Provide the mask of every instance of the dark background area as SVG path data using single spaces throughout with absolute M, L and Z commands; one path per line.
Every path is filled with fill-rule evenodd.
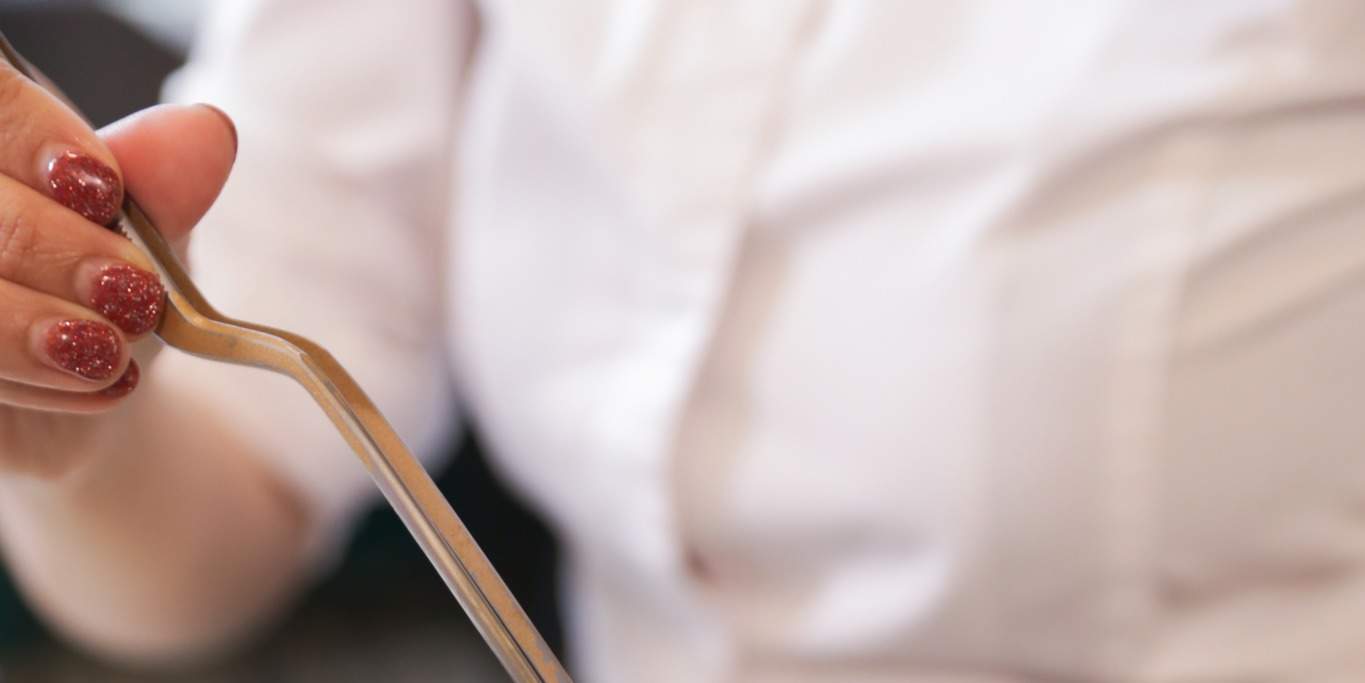
M 462 680 L 500 680 L 499 670 L 457 605 L 392 512 L 380 506 L 361 522 L 339 572 L 312 590 L 291 617 L 263 636 L 256 645 L 230 660 L 195 671 L 153 678 L 107 669 L 56 642 L 28 610 L 0 570 L 0 681 L 177 680 L 214 681 L 310 681 L 355 680 L 422 681 L 460 676 Z M 157 101 L 162 79 L 181 62 L 181 54 L 150 41 L 125 24 L 82 3 L 0 3 L 0 28 L 21 53 L 57 83 L 98 127 Z M 476 437 L 469 436 L 451 447 L 458 452 L 437 482 L 555 651 L 563 653 L 556 584 L 557 546 L 544 525 L 501 486 L 490 471 Z

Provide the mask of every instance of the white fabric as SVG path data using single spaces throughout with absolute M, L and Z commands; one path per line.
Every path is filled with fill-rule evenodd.
M 239 121 L 239 168 L 194 246 L 199 280 L 227 312 L 299 329 L 334 349 L 414 444 L 439 444 L 454 412 L 447 369 L 509 478 L 549 514 L 570 547 L 571 638 L 581 679 L 589 681 L 744 681 L 1006 683 L 1029 681 L 1357 681 L 1365 675 L 1365 362 L 1365 6 L 1355 0 L 828 2 L 486 2 L 476 10 L 440 0 L 374 3 L 301 1 L 223 6 L 172 95 L 218 103 Z M 298 394 L 171 357 L 160 378 L 215 395 L 337 530 L 370 489 L 339 441 Z

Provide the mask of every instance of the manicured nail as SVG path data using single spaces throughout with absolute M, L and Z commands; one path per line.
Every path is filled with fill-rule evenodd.
M 117 174 L 105 164 L 87 155 L 73 151 L 67 151 L 55 157 L 48 165 L 48 182 L 53 197 L 60 203 L 76 211 L 89 220 L 103 226 L 111 224 L 118 216 L 122 194 L 121 182 Z
M 90 306 L 129 335 L 139 335 L 151 331 L 159 321 L 164 307 L 165 288 L 154 274 L 124 263 L 116 263 L 99 269 L 90 290 Z
M 136 361 L 130 359 L 128 366 L 124 373 L 115 383 L 97 393 L 102 396 L 109 398 L 121 398 L 131 393 L 137 386 L 140 379 L 140 370 Z
M 121 342 L 114 328 L 100 322 L 82 319 L 61 320 L 47 330 L 44 340 L 44 350 L 52 361 L 59 367 L 78 376 L 95 381 L 107 380 L 114 375 L 121 356 Z

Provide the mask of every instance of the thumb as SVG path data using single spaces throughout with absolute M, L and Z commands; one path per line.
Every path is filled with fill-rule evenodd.
M 161 105 L 131 115 L 102 129 L 100 134 L 118 162 L 127 192 L 135 198 L 167 240 L 181 250 L 191 229 L 211 206 L 226 180 L 236 155 L 236 132 L 229 118 L 219 110 L 208 105 Z

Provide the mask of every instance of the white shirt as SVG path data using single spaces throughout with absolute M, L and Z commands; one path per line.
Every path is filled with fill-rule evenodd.
M 237 119 L 242 142 L 236 172 L 194 245 L 198 280 L 226 312 L 304 332 L 336 351 L 415 447 L 430 453 L 448 435 L 457 397 L 492 444 L 501 473 L 548 515 L 569 546 L 571 643 L 581 680 L 683 682 L 1359 681 L 1365 674 L 1365 207 L 1365 6 L 1355 0 L 1160 0 L 892 2 L 488 2 L 476 10 L 443 0 L 372 2 L 239 2 L 222 7 L 172 96 L 216 102 Z M 286 383 L 173 357 L 156 369 L 162 379 L 217 398 L 335 530 L 373 493 L 362 471 L 305 396 Z

